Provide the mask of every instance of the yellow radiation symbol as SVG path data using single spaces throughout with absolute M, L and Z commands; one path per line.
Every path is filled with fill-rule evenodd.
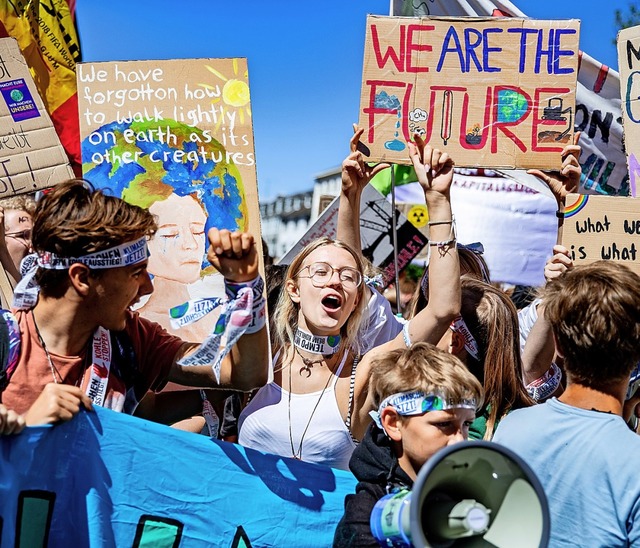
M 426 205 L 414 205 L 408 212 L 407 217 L 410 222 L 417 228 L 421 228 L 428 224 L 428 216 L 427 209 Z

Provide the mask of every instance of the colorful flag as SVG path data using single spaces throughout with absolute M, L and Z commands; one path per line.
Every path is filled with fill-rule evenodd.
M 36 85 L 76 174 L 81 175 L 81 164 L 75 66 L 80 60 L 80 48 L 73 18 L 75 7 L 75 0 L 49 0 L 45 1 L 29 0 L 0 0 L 0 37 L 12 36 L 17 39 L 21 50 L 29 66 Z

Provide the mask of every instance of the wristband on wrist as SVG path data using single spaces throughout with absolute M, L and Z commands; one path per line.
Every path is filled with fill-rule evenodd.
M 552 396 L 560 385 L 562 377 L 562 373 L 559 367 L 553 362 L 550 368 L 543 375 L 543 376 L 533 381 L 526 386 L 526 389 L 530 396 L 537 402 L 542 401 Z
M 437 247 L 439 253 L 442 257 L 452 246 L 455 246 L 457 238 L 457 232 L 456 227 L 455 216 L 452 215 L 452 219 L 449 221 L 436 221 L 427 223 L 431 226 L 446 224 L 450 224 L 451 226 L 448 240 L 440 241 L 429 241 L 429 247 Z
M 266 322 L 266 300 L 263 293 L 264 289 L 264 282 L 261 276 L 258 276 L 252 280 L 245 282 L 232 282 L 225 279 L 225 292 L 230 301 L 236 298 L 241 289 L 246 288 L 251 289 L 253 294 L 252 313 L 252 320 L 244 332 L 246 334 L 252 334 L 257 332 L 265 326 Z

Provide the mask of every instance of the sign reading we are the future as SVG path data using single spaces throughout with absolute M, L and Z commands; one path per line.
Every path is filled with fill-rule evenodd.
M 459 166 L 506 168 L 560 168 L 560 150 L 573 139 L 579 43 L 579 20 L 548 21 L 513 18 L 416 18 L 368 16 L 359 122 L 365 129 L 360 148 L 372 160 L 408 164 L 409 160 L 406 142 L 417 132 L 429 145 L 448 152 Z

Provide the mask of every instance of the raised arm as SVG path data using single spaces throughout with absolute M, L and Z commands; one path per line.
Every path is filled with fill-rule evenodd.
M 242 335 L 222 362 L 220 373 L 220 382 L 217 383 L 210 365 L 183 366 L 178 363 L 183 357 L 193 352 L 199 346 L 192 343 L 185 343 L 176 357 L 168 380 L 181 384 L 196 387 L 214 387 L 231 388 L 243 391 L 251 390 L 267 382 L 269 361 L 267 326 L 263 326 L 255 333 Z M 233 232 L 212 228 L 208 234 L 210 245 L 208 252 L 208 258 L 211 263 L 223 276 L 226 282 L 246 285 L 251 287 L 259 275 L 258 255 L 253 236 L 247 233 Z M 254 306 L 254 315 L 261 312 Z M 259 299 L 254 293 L 254 298 L 257 304 Z
M 537 318 L 528 334 L 522 354 L 523 374 L 524 385 L 538 384 L 544 379 L 551 366 L 555 356 L 555 345 L 551 325 L 544 315 L 544 302 L 538 302 L 536 312 Z M 554 254 L 547 262 L 545 266 L 545 278 L 547 282 L 559 277 L 569 270 L 573 268 L 573 263 L 570 257 L 568 249 L 560 245 L 556 245 L 553 249 Z
M 568 250 L 560 244 L 561 229 L 563 222 L 564 203 L 567 195 L 578 190 L 581 173 L 579 159 L 581 152 L 581 148 L 578 144 L 581 132 L 577 132 L 574 136 L 574 143 L 565 147 L 561 153 L 562 161 L 561 171 L 544 172 L 539 170 L 529 170 L 529 172 L 543 179 L 548 185 L 557 201 L 558 211 L 558 237 L 557 244 L 553 249 L 553 255 L 545 265 L 545 278 L 547 282 L 562 275 L 574 266 Z M 537 318 L 529 333 L 520 333 L 527 339 L 522 353 L 523 369 L 523 380 L 526 385 L 539 383 L 549 376 L 555 352 L 555 348 L 551 326 L 544 316 L 544 303 L 539 303 L 537 307 Z
M 402 348 L 419 341 L 438 343 L 452 322 L 460 314 L 461 302 L 460 271 L 450 199 L 450 189 L 453 178 L 453 161 L 447 154 L 425 145 L 424 141 L 416 135 L 416 144 L 409 143 L 410 156 L 426 198 L 430 221 L 430 239 L 431 255 L 429 265 L 429 304 L 412 319 L 395 339 L 368 352 L 358 367 L 356 377 L 354 419 L 352 425 L 352 433 L 357 439 L 361 439 L 371 419 L 368 414 L 373 408 L 373 399 L 368 390 L 368 382 L 372 360 L 378 355 L 393 349 Z
M 461 303 L 460 270 L 456 241 L 455 223 L 452 212 L 450 200 L 450 190 L 453 179 L 453 161 L 448 154 L 426 145 L 419 135 L 415 135 L 415 144 L 409 142 L 410 156 L 420 183 L 424 191 L 429 215 L 429 244 L 430 248 L 429 269 L 429 300 L 427 306 L 412 319 L 403 333 L 394 340 L 394 348 L 402 348 L 407 341 L 414 342 L 420 341 L 435 344 L 441 339 L 451 323 L 460 313 Z
M 365 130 L 354 124 L 354 134 L 350 141 L 350 153 L 342 164 L 342 181 L 337 224 L 337 239 L 341 240 L 348 244 L 357 252 L 361 253 L 360 225 L 360 203 L 362 191 L 375 175 L 384 169 L 388 168 L 390 164 L 382 163 L 371 166 L 365 163 L 364 155 L 357 149 L 360 138 Z

